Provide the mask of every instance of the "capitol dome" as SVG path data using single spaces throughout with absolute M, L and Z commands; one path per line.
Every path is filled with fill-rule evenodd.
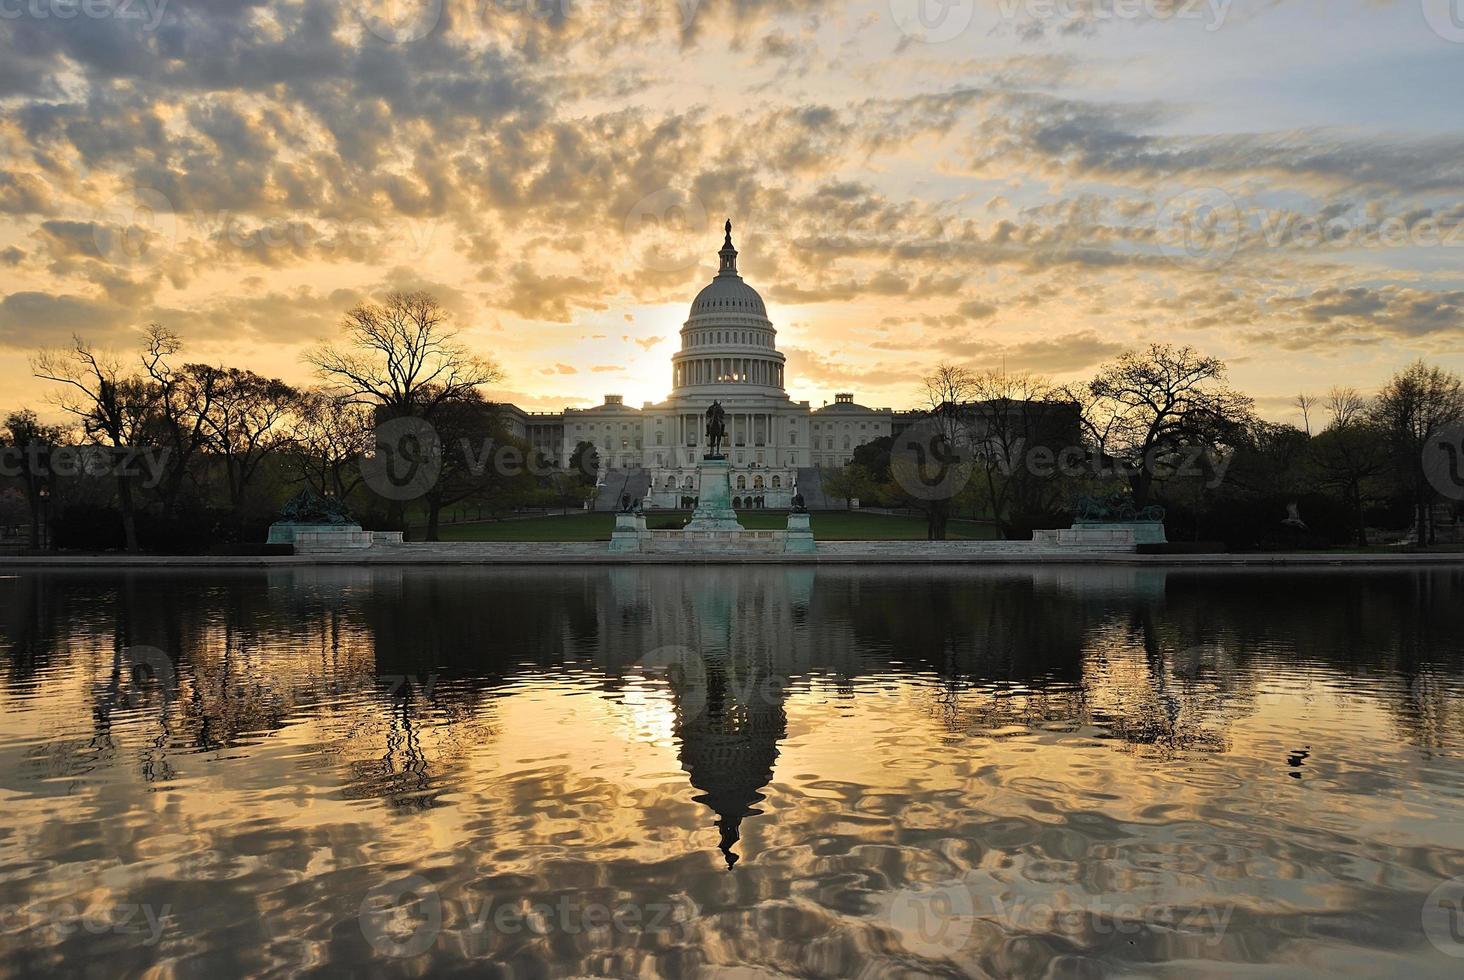
M 703 288 L 691 305 L 690 316 L 694 316 L 724 312 L 745 312 L 766 318 L 766 307 L 759 293 L 737 274 L 735 270 L 730 274 L 720 274 L 709 284 Z
M 729 397 L 739 394 L 764 394 L 787 398 L 784 389 L 784 356 L 776 350 L 776 331 L 768 318 L 765 303 L 757 291 L 743 280 L 737 269 L 738 252 L 732 244 L 730 220 L 726 226 L 726 238 L 719 254 L 719 273 L 693 300 L 688 318 L 681 331 L 681 348 L 673 357 L 673 392 L 677 394 Z

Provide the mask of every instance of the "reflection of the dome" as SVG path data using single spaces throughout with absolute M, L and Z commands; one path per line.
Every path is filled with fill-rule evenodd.
M 783 697 L 784 683 L 754 664 L 739 665 L 741 670 L 716 660 L 705 664 L 705 691 L 697 698 L 698 708 L 689 713 L 680 709 L 675 733 L 680 743 L 680 760 L 692 783 L 702 793 L 694 799 L 717 813 L 718 844 L 729 869 L 740 859 L 732 848 L 740 840 L 742 819 L 761 813 L 755 806 L 765 798 L 760 791 L 771 781 L 779 743 L 786 731 Z

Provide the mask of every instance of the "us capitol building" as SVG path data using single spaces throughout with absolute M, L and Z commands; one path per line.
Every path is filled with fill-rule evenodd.
M 602 406 L 554 413 L 530 413 L 505 405 L 510 428 L 545 456 L 567 467 L 579 442 L 593 443 L 600 457 L 604 501 L 618 501 L 623 492 L 657 507 L 681 508 L 698 494 L 696 462 L 705 454 L 705 413 L 714 400 L 726 409 L 727 449 L 734 495 L 742 507 L 788 508 L 796 485 L 807 494 L 818 492 L 818 468 L 842 468 L 859 445 L 891 435 L 905 413 L 861 407 L 850 393 L 838 393 L 833 404 L 812 410 L 807 401 L 792 402 L 785 389 L 785 356 L 777 350 L 775 329 L 761 295 L 739 275 L 729 220 L 716 277 L 695 297 L 680 335 L 681 347 L 672 357 L 672 390 L 667 400 L 634 408 L 617 395 L 607 395 Z

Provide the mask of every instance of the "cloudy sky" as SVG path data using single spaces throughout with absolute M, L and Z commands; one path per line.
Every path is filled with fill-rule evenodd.
M 300 351 L 335 332 L 346 308 L 396 287 L 427 287 L 447 302 L 468 343 L 499 361 L 508 375 L 497 396 L 540 411 L 596 403 L 609 391 L 636 405 L 668 393 L 670 356 L 692 295 L 714 273 L 722 221 L 733 218 L 744 276 L 769 300 L 794 397 L 818 404 L 847 389 L 872 406 L 913 405 L 918 374 L 941 359 L 1078 379 L 1121 349 L 1153 340 L 1180 341 L 1223 356 L 1268 416 L 1287 419 L 1293 394 L 1346 382 L 1369 388 L 1417 356 L 1464 369 L 1464 0 L 1327 0 L 407 0 L 0 0 L 0 409 L 44 404 L 47 385 L 30 378 L 27 354 L 79 334 L 99 346 L 128 349 L 139 326 L 158 320 L 183 335 L 190 357 L 309 380 Z

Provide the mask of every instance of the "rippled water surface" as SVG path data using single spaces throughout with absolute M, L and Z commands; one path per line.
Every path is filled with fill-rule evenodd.
M 592 569 L 324 569 L 175 574 L 0 574 L 0 974 L 197 976 L 469 973 L 502 977 L 1301 975 L 1459 976 L 1464 961 L 1464 799 L 1464 575 L 1454 571 L 860 570 L 763 567 Z

